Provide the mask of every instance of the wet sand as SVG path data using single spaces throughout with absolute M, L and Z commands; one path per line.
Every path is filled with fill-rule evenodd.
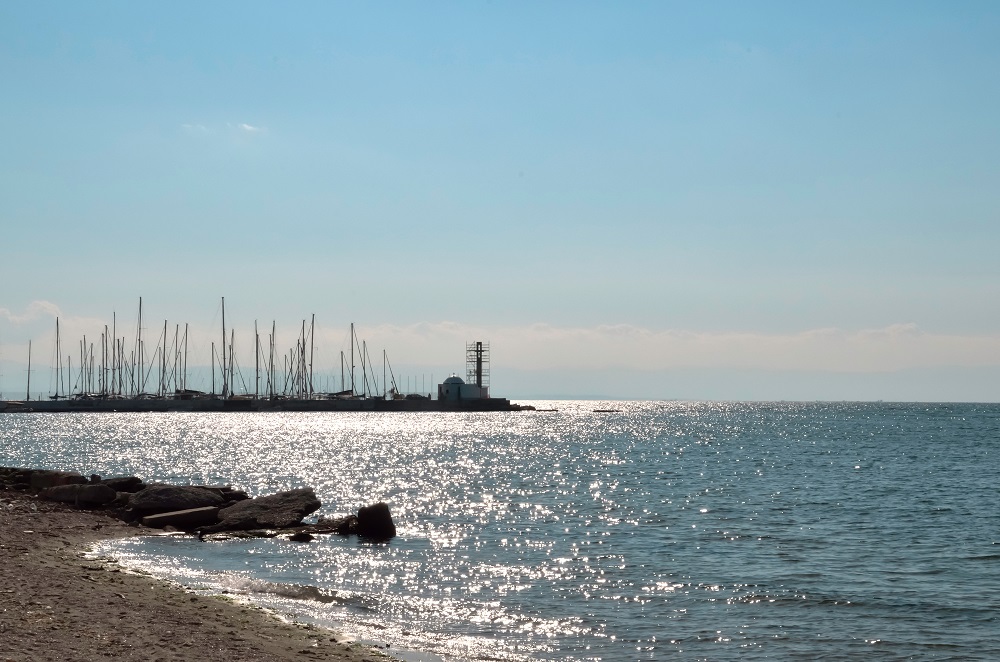
M 80 660 L 120 660 L 152 662 L 195 660 L 210 662 L 310 660 L 334 660 L 348 662 L 388 662 L 392 658 L 370 647 L 338 641 L 341 637 L 331 630 L 285 623 L 259 609 L 242 606 L 218 597 L 197 595 L 160 580 L 121 571 L 113 565 L 83 557 L 90 544 L 103 539 L 136 535 L 143 531 L 99 512 L 83 511 L 15 491 L 0 491 L 0 662 L 22 662 Z

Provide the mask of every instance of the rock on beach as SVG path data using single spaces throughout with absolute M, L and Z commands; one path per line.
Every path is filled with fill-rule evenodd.
M 185 510 L 209 506 L 221 507 L 227 501 L 219 491 L 199 486 L 180 486 L 155 484 L 150 485 L 131 496 L 128 503 L 130 508 L 141 515 L 147 515 Z
M 127 476 L 104 479 L 96 475 L 86 478 L 78 472 L 0 467 L 0 490 L 16 490 L 33 492 L 45 499 L 87 509 L 100 509 L 125 521 L 136 522 L 148 527 L 178 529 L 202 535 L 229 532 L 248 532 L 252 535 L 275 535 L 267 531 L 296 529 L 303 533 L 333 533 L 358 536 L 379 541 L 388 540 L 396 535 L 396 528 L 387 504 L 380 502 L 360 508 L 357 514 L 331 520 L 320 518 L 319 525 L 304 525 L 303 519 L 323 506 L 311 486 L 253 498 L 227 485 L 189 485 L 145 484 L 139 477 Z
M 110 486 L 99 483 L 58 485 L 44 489 L 39 493 L 43 498 L 84 507 L 105 505 L 114 501 L 117 497 L 117 492 Z
M 237 502 L 219 511 L 219 523 L 201 528 L 201 533 L 208 533 L 266 528 L 288 528 L 301 524 L 303 518 L 319 509 L 322 505 L 312 488 L 302 488 L 271 495 L 258 497 Z

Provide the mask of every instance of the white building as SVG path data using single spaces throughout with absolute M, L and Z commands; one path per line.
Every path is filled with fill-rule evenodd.
M 480 399 L 489 398 L 489 386 L 479 387 L 474 384 L 466 384 L 463 379 L 455 375 L 446 379 L 438 387 L 438 400 L 444 400 L 449 401 Z

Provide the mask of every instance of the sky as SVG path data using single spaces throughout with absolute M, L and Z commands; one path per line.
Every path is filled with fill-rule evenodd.
M 383 349 L 397 377 L 425 385 L 465 369 L 465 343 L 490 342 L 493 395 L 516 398 L 1000 401 L 1000 42 L 1000 4 L 993 2 L 212 2 L 41 2 L 0 5 L 0 395 L 23 398 L 31 340 L 32 392 L 52 392 L 57 316 L 62 354 L 79 368 L 80 342 L 99 344 L 105 325 L 134 342 L 141 297 L 145 338 L 187 332 L 204 365 L 221 339 L 221 299 L 244 366 L 254 365 L 255 325 L 286 354 L 307 320 L 325 371 L 338 374 L 353 323 L 380 367 Z

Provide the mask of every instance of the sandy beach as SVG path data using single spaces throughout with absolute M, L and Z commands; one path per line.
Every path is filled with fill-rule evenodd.
M 121 571 L 113 565 L 84 558 L 88 545 L 102 539 L 135 535 L 144 531 L 99 512 L 84 511 L 15 491 L 0 491 L 0 662 L 21 662 L 79 660 L 131 660 L 149 662 L 196 660 L 207 662 L 307 660 L 374 661 L 386 662 L 392 658 L 375 649 L 355 643 L 340 642 L 337 633 L 319 628 L 285 623 L 263 611 L 236 604 L 220 597 L 197 595 L 163 581 Z

